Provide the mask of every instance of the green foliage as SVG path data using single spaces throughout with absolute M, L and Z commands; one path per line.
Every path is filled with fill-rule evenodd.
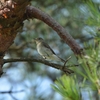
M 88 8 L 89 12 L 89 16 L 86 22 L 89 26 L 90 25 L 94 26 L 94 25 L 98 27 L 100 26 L 100 11 L 99 4 L 94 3 L 92 0 L 87 0 L 86 3 L 89 9 Z
M 89 55 L 89 53 L 82 58 L 82 60 L 80 57 L 79 62 L 80 64 L 83 69 L 84 69 L 85 73 L 80 74 L 86 77 L 85 78 L 89 79 L 87 80 L 91 82 L 92 82 L 93 87 L 91 88 L 96 88 L 98 91 L 98 85 L 100 85 L 95 83 L 99 80 L 98 78 L 97 71 L 97 67 L 99 63 L 98 61 L 99 59 L 98 58 L 100 58 L 100 57 L 98 57 L 97 53 L 98 54 L 98 52 L 96 52 L 93 48 L 91 51 L 89 50 L 91 55 Z
M 81 100 L 80 97 L 81 99 L 80 92 L 80 91 L 78 83 L 76 80 L 76 76 L 69 76 L 63 75 L 62 77 L 58 78 L 56 82 L 55 81 L 55 85 L 52 85 L 53 89 L 60 93 L 65 99 L 66 100 Z

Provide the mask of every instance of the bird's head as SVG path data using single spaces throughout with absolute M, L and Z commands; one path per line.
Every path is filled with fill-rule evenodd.
M 36 44 L 40 43 L 44 41 L 41 37 L 34 39 L 36 43 Z

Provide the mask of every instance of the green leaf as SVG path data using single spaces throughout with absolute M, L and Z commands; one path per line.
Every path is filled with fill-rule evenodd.
M 53 85 L 51 85 L 53 89 L 59 93 L 67 100 L 80 100 L 81 96 L 80 98 L 80 91 L 79 86 L 76 80 L 76 76 L 69 76 L 63 75 L 62 77 L 58 78 L 56 82 L 55 81 L 55 85 L 51 84 Z

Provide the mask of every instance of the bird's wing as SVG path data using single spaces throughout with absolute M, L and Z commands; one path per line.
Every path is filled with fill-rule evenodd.
M 55 53 L 47 43 L 44 43 L 44 47 L 45 46 L 52 51 L 52 53 L 56 55 Z

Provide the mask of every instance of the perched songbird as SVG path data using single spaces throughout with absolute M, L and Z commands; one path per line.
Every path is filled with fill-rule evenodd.
M 47 43 L 41 38 L 36 38 L 35 41 L 37 46 L 37 50 L 40 55 L 45 59 L 49 61 L 57 61 L 64 62 L 66 61 L 62 59 L 55 54 L 55 53 Z

